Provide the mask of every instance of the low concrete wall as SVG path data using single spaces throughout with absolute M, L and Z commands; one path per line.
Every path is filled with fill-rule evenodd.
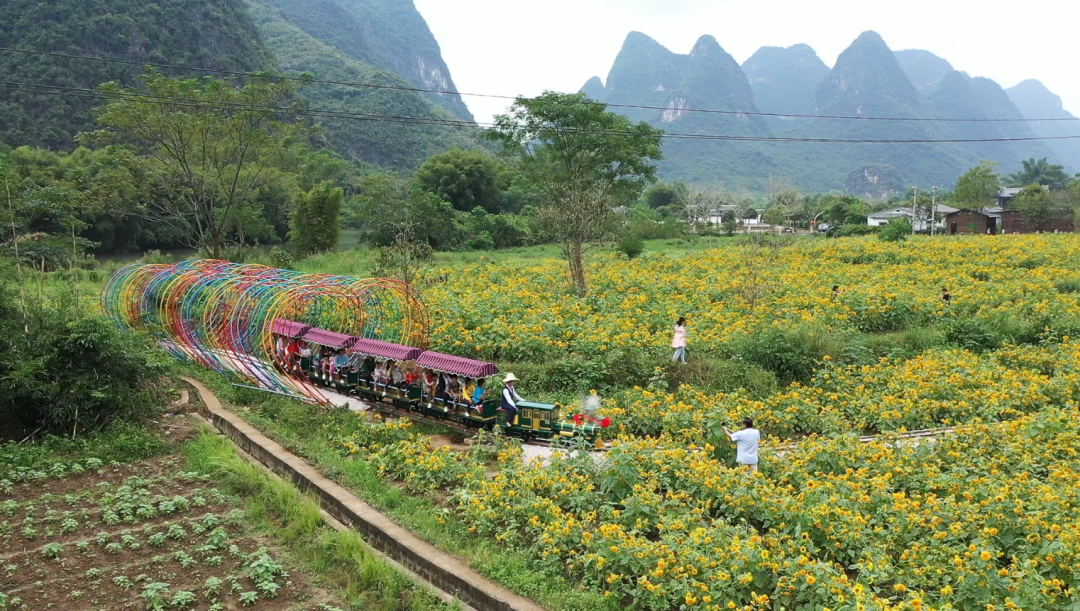
M 489 581 L 468 567 L 463 562 L 420 539 L 318 472 L 310 465 L 255 429 L 239 417 L 224 408 L 213 393 L 197 380 L 182 378 L 197 389 L 211 421 L 217 429 L 261 463 L 305 492 L 313 494 L 319 501 L 325 511 L 341 522 L 359 531 L 369 545 L 389 556 L 438 588 L 457 597 L 479 611 L 545 611 L 543 607 Z

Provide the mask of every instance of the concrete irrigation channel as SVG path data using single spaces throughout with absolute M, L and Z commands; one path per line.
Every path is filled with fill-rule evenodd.
M 544 607 L 489 581 L 457 558 L 420 539 L 348 491 L 322 475 L 313 467 L 258 431 L 242 419 L 225 408 L 207 387 L 194 378 L 181 378 L 197 390 L 210 420 L 214 426 L 240 448 L 274 473 L 291 482 L 304 492 L 312 494 L 329 515 L 349 527 L 356 529 L 370 546 L 403 566 L 436 589 L 454 597 L 478 611 L 545 611 Z

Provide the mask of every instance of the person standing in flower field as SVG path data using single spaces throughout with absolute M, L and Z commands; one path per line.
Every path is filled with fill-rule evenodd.
M 737 449 L 736 461 L 751 473 L 757 472 L 759 459 L 758 454 L 760 438 L 760 431 L 754 428 L 754 422 L 750 417 L 743 420 L 744 429 L 734 433 L 724 425 L 723 429 L 730 439 L 736 443 Z
M 942 292 L 940 298 L 944 305 L 948 306 L 951 302 L 951 294 L 947 288 L 942 288 Z
M 675 350 L 672 358 L 672 362 L 677 362 L 686 363 L 686 350 L 687 340 L 686 321 L 685 317 L 680 317 L 675 327 L 673 340 L 671 345 Z

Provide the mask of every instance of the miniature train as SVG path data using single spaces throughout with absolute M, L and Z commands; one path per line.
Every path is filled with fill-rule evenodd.
M 497 426 L 506 434 L 529 442 L 535 440 L 554 442 L 577 439 L 599 448 L 603 447 L 602 432 L 612 424 L 609 418 L 598 418 L 591 414 L 574 414 L 566 416 L 562 405 L 518 400 L 514 418 L 509 422 L 509 412 L 500 409 L 500 394 L 487 392 L 478 403 L 468 400 L 455 392 L 447 392 L 449 379 L 476 381 L 482 387 L 485 380 L 498 374 L 500 370 L 494 364 L 371 339 L 363 339 L 277 318 L 272 327 L 277 367 L 294 375 L 306 377 L 313 383 L 372 402 L 388 404 L 400 411 L 471 428 L 492 430 Z M 400 372 L 408 370 L 411 375 L 388 378 L 376 374 L 381 362 L 392 362 Z

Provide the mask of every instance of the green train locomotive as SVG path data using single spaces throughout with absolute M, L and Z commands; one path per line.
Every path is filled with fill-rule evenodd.
M 305 376 L 313 383 L 375 403 L 388 404 L 407 415 L 411 414 L 467 428 L 492 430 L 498 427 L 506 434 L 530 442 L 536 440 L 554 443 L 575 439 L 603 449 L 602 433 L 610 424 L 610 418 L 599 419 L 585 414 L 568 414 L 560 404 L 519 401 L 512 422 L 507 411 L 501 410 L 499 397 L 485 394 L 479 401 L 466 400 L 457 393 L 446 392 L 448 380 L 459 379 L 478 382 L 479 386 L 500 372 L 495 364 L 369 339 L 362 339 L 284 320 L 275 320 L 273 328 L 278 343 L 277 366 L 296 375 Z M 378 363 L 393 362 L 399 373 L 407 369 L 412 375 L 395 379 L 380 374 Z M 430 383 L 432 377 L 443 382 Z

